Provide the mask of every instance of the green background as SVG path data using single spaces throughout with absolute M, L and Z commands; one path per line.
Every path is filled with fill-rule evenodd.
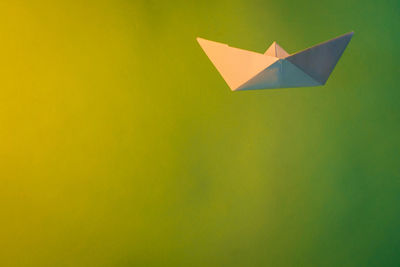
M 122 1 L 29 1 L 7 0 L 0 3 L 0 266 L 400 266 L 400 122 L 399 51 L 400 5 L 398 1 L 342 0 L 332 1 Z M 196 36 L 263 53 L 274 40 L 291 53 L 351 31 L 356 32 L 325 87 L 231 92 L 195 40 Z

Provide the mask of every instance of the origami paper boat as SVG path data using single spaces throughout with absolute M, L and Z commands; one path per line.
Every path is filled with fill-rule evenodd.
M 196 39 L 208 57 L 220 73 L 232 91 L 261 89 L 317 86 L 324 85 L 352 37 L 355 32 L 351 32 L 291 55 L 289 54 L 275 42 L 262 54 L 229 46 L 225 44 L 199 38 Z

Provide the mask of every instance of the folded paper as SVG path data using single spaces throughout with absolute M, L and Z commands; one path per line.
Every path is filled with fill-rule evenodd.
M 303 87 L 324 85 L 352 37 L 354 33 L 352 32 L 343 35 L 291 55 L 287 52 L 274 41 L 264 54 L 254 52 L 237 48 L 231 47 L 226 44 L 221 43 L 199 38 L 197 40 L 204 51 L 228 85 L 233 91 L 278 88 Z

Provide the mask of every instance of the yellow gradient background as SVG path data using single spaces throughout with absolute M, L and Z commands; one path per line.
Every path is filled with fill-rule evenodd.
M 399 200 L 400 196 L 399 35 L 400 9 L 398 1 L 261 1 L 249 0 L 219 1 L 88 1 L 3 0 L 0 7 L 0 266 L 398 266 L 400 262 Z M 290 53 L 351 31 L 356 31 L 354 36 L 325 87 L 231 92 L 196 42 L 197 36 L 262 53 L 274 40 Z

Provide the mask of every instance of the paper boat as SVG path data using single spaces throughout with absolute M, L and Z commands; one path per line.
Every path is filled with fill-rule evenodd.
M 226 44 L 216 42 L 200 38 L 196 38 L 200 45 L 211 61 L 220 73 L 232 91 L 262 89 L 318 86 L 324 85 L 352 37 L 355 32 L 351 32 L 291 55 L 289 54 L 274 41 L 264 54 L 254 52 L 237 48 L 231 47 Z

